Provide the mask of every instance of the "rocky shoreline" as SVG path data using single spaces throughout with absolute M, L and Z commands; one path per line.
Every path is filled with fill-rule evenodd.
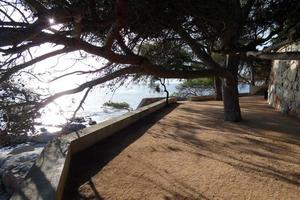
M 34 163 L 36 159 L 37 159 L 48 142 L 60 136 L 61 136 L 61 131 L 52 133 L 45 131 L 39 134 L 30 136 L 23 135 L 19 137 L 11 136 L 9 140 L 10 144 L 1 148 L 0 149 L 0 200 L 4 199 L 8 199 L 10 195 L 14 192 L 16 188 L 21 182 L 24 178 Z
M 37 126 L 38 128 L 37 134 L 33 135 L 26 135 L 26 134 L 19 136 L 10 135 L 6 137 L 6 141 L 5 145 L 0 146 L 0 200 L 7 200 L 13 193 L 17 187 L 25 177 L 34 163 L 41 153 L 48 142 L 56 138 L 74 131 L 76 131 L 95 124 L 108 119 L 122 114 L 129 111 L 115 111 L 111 112 L 111 115 L 107 115 L 104 119 L 103 113 L 99 113 L 99 116 L 93 116 L 96 120 L 92 120 L 91 116 L 85 117 L 79 117 L 75 118 L 72 122 L 67 124 L 54 127 L 58 131 L 52 132 L 48 131 L 46 126 L 42 124 Z

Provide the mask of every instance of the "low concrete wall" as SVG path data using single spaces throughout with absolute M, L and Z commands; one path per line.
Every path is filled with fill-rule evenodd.
M 209 96 L 198 96 L 188 97 L 187 100 L 190 101 L 202 101 L 215 100 L 216 96 L 215 95 L 211 95 Z
M 106 121 L 67 135 L 53 141 L 46 146 L 38 160 L 35 163 L 18 189 L 11 198 L 11 200 L 41 200 L 62 199 L 62 197 L 71 159 L 71 156 L 85 149 L 110 136 L 129 125 L 150 114 L 162 108 L 166 105 L 166 101 L 164 99 L 154 103 L 140 108 L 136 110 Z M 172 103 L 176 102 L 176 98 L 171 98 L 168 103 Z
M 137 107 L 138 108 L 148 105 L 149 105 L 155 102 L 159 101 L 163 99 L 167 99 L 164 97 L 154 97 L 154 98 L 152 97 L 150 98 L 143 98 Z
M 190 101 L 206 101 L 215 100 L 216 96 L 214 95 L 210 95 L 208 96 L 198 96 L 188 97 L 187 100 Z M 239 97 L 249 96 L 252 94 L 248 93 L 241 93 L 240 92 Z

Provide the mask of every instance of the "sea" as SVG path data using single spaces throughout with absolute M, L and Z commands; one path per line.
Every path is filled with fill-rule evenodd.
M 166 93 L 161 90 L 161 92 L 157 92 L 152 89 L 147 85 L 143 84 L 126 84 L 114 90 L 99 87 L 92 90 L 89 94 L 84 103 L 75 116 L 95 121 L 98 123 L 107 120 L 111 118 L 116 117 L 128 112 L 128 110 L 122 109 L 118 109 L 110 108 L 103 106 L 104 103 L 109 101 L 116 102 L 124 102 L 129 103 L 131 110 L 135 110 L 143 98 L 162 97 L 166 97 Z M 62 125 L 66 123 L 68 119 L 72 118 L 74 111 L 78 106 L 82 98 L 83 93 L 68 96 L 64 96 L 60 98 L 50 105 L 43 109 L 41 117 L 37 121 L 37 129 L 46 128 L 50 132 L 60 131 Z M 180 84 L 180 81 L 174 80 L 166 83 L 167 90 L 168 90 L 170 95 L 176 91 L 176 87 Z M 249 85 L 245 84 L 239 84 L 239 93 L 249 93 Z
M 108 101 L 119 102 L 127 102 L 133 111 L 137 107 L 143 98 L 158 97 L 164 97 L 167 95 L 163 92 L 156 92 L 147 85 L 143 84 L 126 84 L 115 90 L 97 87 L 90 92 L 85 102 L 79 110 L 77 116 L 85 119 L 86 120 L 92 120 L 98 123 L 121 115 L 130 111 L 123 109 L 114 109 L 103 106 L 104 103 Z M 80 93 L 74 95 L 64 96 L 56 100 L 43 109 L 41 117 L 35 120 L 37 124 L 35 127 L 37 131 L 35 136 L 43 136 L 48 135 L 57 136 L 62 127 L 73 114 L 78 105 L 81 100 L 84 93 Z M 4 147 L 0 147 L 0 175 L 8 169 L 28 170 L 42 151 L 46 143 L 42 143 L 35 141 L 28 141 L 20 144 L 14 144 Z M 176 92 L 176 86 L 181 83 L 178 81 L 169 81 L 166 85 L 170 94 Z M 245 85 L 239 84 L 239 93 L 249 93 L 249 85 Z M 12 152 L 16 149 L 21 149 L 25 147 L 31 147 L 30 151 L 22 152 L 16 156 Z M 0 200 L 8 199 L 8 194 L 0 188 Z M 15 173 L 18 175 L 19 172 Z

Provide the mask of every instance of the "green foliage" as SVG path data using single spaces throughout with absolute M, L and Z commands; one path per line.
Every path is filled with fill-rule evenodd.
M 0 77 L 4 81 L 36 62 L 38 55 L 28 56 L 35 46 L 41 46 L 45 43 L 65 46 L 66 54 L 69 47 L 74 50 L 82 50 L 97 57 L 103 56 L 113 64 L 93 72 L 98 77 L 103 75 L 103 80 L 91 82 L 96 85 L 116 77 L 111 74 L 132 63 L 137 66 L 144 64 L 143 60 L 150 60 L 155 66 L 152 72 L 159 68 L 161 72 L 156 75 L 164 78 L 163 72 L 171 70 L 178 75 L 184 70 L 193 73 L 193 69 L 207 69 L 216 67 L 210 58 L 223 66 L 225 59 L 224 54 L 240 55 L 247 51 L 254 51 L 261 45 L 268 45 L 288 39 L 294 40 L 299 37 L 300 30 L 299 25 L 300 17 L 299 12 L 300 8 L 299 0 L 278 0 L 256 1 L 244 0 L 236 1 L 220 0 L 216 1 L 206 0 L 143 0 L 118 1 L 100 0 L 96 1 L 84 0 L 71 0 L 67 1 L 55 0 L 43 0 L 39 1 L 13 1 L 9 4 L 2 0 L 1 10 L 12 10 L 16 13 L 4 14 L 1 20 L 0 43 L 1 48 L 0 71 Z M 11 82 L 1 85 L 2 90 L 0 108 L 2 114 L 8 115 L 5 123 L 9 124 L 7 131 L 16 126 L 30 127 L 32 118 L 36 113 L 33 107 L 39 99 L 37 95 L 15 83 Z M 198 80 L 184 81 L 179 87 L 179 91 L 186 94 L 199 95 L 197 91 L 212 90 L 212 80 L 206 79 Z M 264 63 L 253 63 L 255 72 L 261 77 L 265 77 Z M 141 76 L 147 74 L 154 74 L 146 70 L 134 76 L 134 81 L 143 79 L 148 81 L 149 77 Z M 46 19 L 50 17 L 55 19 L 60 28 L 50 27 Z M 118 108 L 123 108 L 128 106 L 108 101 L 106 105 Z M 90 84 L 84 84 L 72 92 L 81 91 L 85 87 L 91 87 Z M 68 74 L 61 71 L 62 75 L 78 74 L 78 72 L 70 70 Z M 130 74 L 120 73 L 119 78 L 127 78 Z M 23 14 L 23 4 L 29 13 Z M 128 2 L 128 6 L 123 6 L 122 2 Z M 159 87 L 155 86 L 156 91 L 160 91 Z M 23 121 L 30 126 L 22 125 Z M 82 55 L 78 60 L 86 58 Z M 24 114 L 23 118 L 11 116 L 20 116 Z M 241 56 L 236 59 L 245 59 Z M 21 122 L 12 122 L 13 119 Z M 52 99 L 58 98 L 61 94 Z M 117 35 L 121 36 L 118 40 Z
M 156 42 L 151 44 L 149 43 L 142 46 L 140 54 L 146 57 L 150 60 L 155 64 L 164 66 L 164 67 L 172 69 L 173 68 L 177 68 L 182 67 L 183 64 L 191 61 L 191 55 L 184 49 L 182 44 L 180 43 L 173 42 L 169 41 L 159 41 L 161 42 Z
M 110 101 L 106 102 L 102 105 L 110 107 L 117 109 L 123 109 L 130 110 L 130 105 L 128 103 L 124 102 L 115 102 Z
M 200 78 L 196 79 L 193 79 L 185 80 L 175 88 L 178 91 L 171 95 L 173 96 L 182 97 L 197 96 L 201 96 L 211 94 L 214 92 L 214 87 L 213 89 L 214 82 L 212 78 Z
M 255 77 L 255 81 L 267 81 L 267 80 L 269 77 L 272 65 L 271 61 L 265 60 L 253 60 L 251 64 L 252 64 L 254 71 Z
M 210 86 L 212 87 L 214 83 L 213 84 L 213 79 L 211 78 L 199 78 L 197 79 L 192 79 L 184 80 L 183 84 L 182 82 L 181 85 L 183 87 L 187 87 L 185 88 L 191 87 L 189 88 L 205 87 L 210 87 Z
M 34 118 L 38 116 L 39 112 L 35 109 L 38 102 L 40 98 L 38 94 L 25 87 L 26 86 L 14 81 L 7 81 L 0 84 L 0 122 L 1 126 L 0 127 L 1 133 L 8 134 L 6 133 L 18 134 L 25 133 L 29 130 L 34 131 Z
M 212 55 L 211 55 L 215 62 L 220 63 L 218 64 L 223 65 L 226 59 L 225 55 L 217 53 L 212 53 Z

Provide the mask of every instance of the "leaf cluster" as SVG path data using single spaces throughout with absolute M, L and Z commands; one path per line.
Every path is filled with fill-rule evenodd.
M 124 109 L 128 110 L 130 109 L 130 105 L 128 103 L 124 102 L 115 102 L 110 101 L 106 102 L 102 105 L 104 106 L 113 107 L 111 108 L 120 109 Z
M 25 133 L 29 130 L 34 131 L 34 120 L 40 113 L 36 110 L 36 106 L 40 99 L 40 95 L 28 89 L 23 85 L 17 82 L 11 81 L 7 81 L 0 84 L 0 110 L 1 132 L 4 134 L 10 133 L 15 134 Z

